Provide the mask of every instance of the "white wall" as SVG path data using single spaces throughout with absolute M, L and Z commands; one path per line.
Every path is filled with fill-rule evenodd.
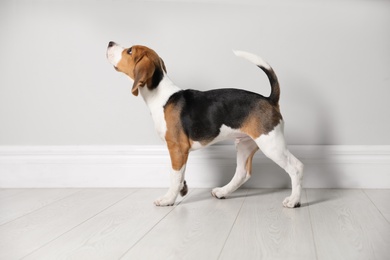
M 286 134 L 290 144 L 390 145 L 389 99 L 390 95 L 390 1 L 373 0 L 311 1 L 256 1 L 252 0 L 208 1 L 60 1 L 26 1 L 1 0 L 0 8 L 0 145 L 144 145 L 161 144 L 154 131 L 149 113 L 141 98 L 136 98 L 130 94 L 130 84 L 126 77 L 114 71 L 104 57 L 108 41 L 113 40 L 125 45 L 142 44 L 153 48 L 164 58 L 171 79 L 183 88 L 205 89 L 228 87 L 238 87 L 268 95 L 270 89 L 265 75 L 253 65 L 234 57 L 230 49 L 242 49 L 262 55 L 275 69 L 280 79 L 282 91 L 281 106 L 286 123 Z

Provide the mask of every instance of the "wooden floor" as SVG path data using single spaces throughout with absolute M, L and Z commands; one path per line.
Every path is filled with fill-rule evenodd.
M 156 198 L 165 193 L 165 189 L 0 189 L 0 259 L 8 260 L 17 259 L 80 259 L 84 260 L 109 259 L 279 259 L 390 259 L 390 190 L 371 190 L 307 189 L 303 191 L 301 209 L 283 209 L 281 202 L 289 194 L 289 190 L 257 189 L 239 190 L 226 200 L 218 200 L 210 196 L 210 189 L 192 189 L 184 199 L 180 199 L 174 207 L 155 207 L 152 202 Z

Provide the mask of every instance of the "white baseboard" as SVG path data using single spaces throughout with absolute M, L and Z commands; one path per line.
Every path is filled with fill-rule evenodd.
M 169 175 L 170 163 L 167 149 L 163 146 L 0 146 L 0 188 L 49 187 L 167 187 L 169 183 Z M 390 188 L 390 146 L 290 146 L 290 151 L 305 164 L 304 188 Z M 191 153 L 187 164 L 186 179 L 190 187 L 212 187 L 226 184 L 234 174 L 235 168 L 235 146 L 219 145 L 196 151 Z M 253 176 L 243 187 L 258 188 L 281 188 L 290 186 L 290 180 L 287 174 L 259 151 L 253 161 Z

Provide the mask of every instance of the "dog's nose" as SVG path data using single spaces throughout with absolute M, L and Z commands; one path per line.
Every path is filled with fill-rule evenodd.
M 112 41 L 110 41 L 108 45 L 108 47 L 111 47 L 115 45 L 116 43 Z

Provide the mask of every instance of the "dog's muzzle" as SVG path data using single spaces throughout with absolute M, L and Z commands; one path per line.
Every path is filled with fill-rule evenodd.
M 117 67 L 117 65 L 121 59 L 122 57 L 122 51 L 125 49 L 112 41 L 111 40 L 108 44 L 106 55 L 107 58 L 110 63 L 115 67 Z

